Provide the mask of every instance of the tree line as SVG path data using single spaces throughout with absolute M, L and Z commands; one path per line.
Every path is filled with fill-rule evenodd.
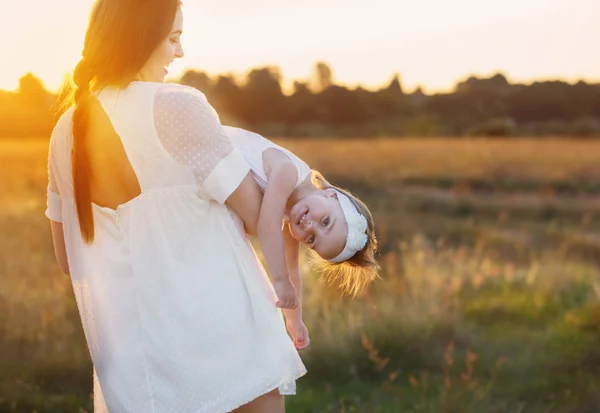
M 211 76 L 202 71 L 192 70 L 186 72 L 175 82 L 196 88 L 204 93 L 221 117 L 222 123 L 246 128 L 273 137 L 398 137 L 445 136 L 450 137 L 473 136 L 539 136 L 600 137 L 600 85 L 581 81 L 574 84 L 558 80 L 534 82 L 530 84 L 510 83 L 504 75 L 499 73 L 487 78 L 470 77 L 457 83 L 450 93 L 425 94 L 420 88 L 409 92 L 404 89 L 399 75 L 394 75 L 388 83 L 375 90 L 368 90 L 362 87 L 350 88 L 336 83 L 332 68 L 326 62 L 317 62 L 309 79 L 295 81 L 291 90 L 284 90 L 281 71 L 273 66 L 254 68 L 241 77 L 230 74 Z M 56 114 L 53 110 L 57 97 L 45 90 L 40 80 L 30 73 L 21 78 L 17 92 L 0 91 L 0 137 L 36 137 L 48 135 L 56 119 Z

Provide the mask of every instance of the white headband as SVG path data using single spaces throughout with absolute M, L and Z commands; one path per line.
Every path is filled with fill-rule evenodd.
M 347 260 L 353 257 L 358 251 L 362 250 L 368 241 L 368 237 L 366 233 L 368 226 L 366 218 L 360 214 L 353 202 L 344 194 L 338 191 L 336 191 L 344 215 L 348 226 L 348 232 L 344 249 L 339 255 L 328 261 L 335 263 L 339 263 Z

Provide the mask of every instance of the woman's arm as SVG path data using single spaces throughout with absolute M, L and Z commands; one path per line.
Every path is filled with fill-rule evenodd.
M 70 273 L 67 256 L 62 223 L 56 222 L 51 220 L 51 228 L 53 239 L 54 249 L 56 258 L 58 262 L 59 266 L 63 273 L 68 274 Z
M 69 133 L 69 129 L 72 121 L 72 111 L 67 111 L 59 120 L 53 130 L 50 140 L 48 155 L 48 177 L 47 200 L 47 207 L 45 214 L 50 221 L 54 250 L 56 259 L 62 272 L 70 275 L 64 235 L 62 211 L 62 199 L 59 193 L 57 177 L 58 176 L 58 166 L 61 164 L 56 159 L 65 161 L 61 154 L 68 153 L 61 145 L 64 141 L 62 137 Z
M 241 218 L 244 223 L 245 231 L 251 235 L 258 235 L 258 224 L 261 206 L 263 199 L 263 194 L 252 175 L 250 172 L 233 192 L 226 201 L 226 204 L 232 208 L 237 215 Z

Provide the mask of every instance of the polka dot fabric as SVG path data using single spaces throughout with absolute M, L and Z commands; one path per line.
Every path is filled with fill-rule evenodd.
M 184 94 L 179 88 L 168 88 L 156 94 L 154 106 L 154 120 L 157 134 L 167 152 L 179 162 L 192 168 L 197 181 L 202 183 L 219 162 L 233 151 L 233 147 L 220 124 L 217 114 L 208 103 L 203 94 L 191 89 L 186 89 Z

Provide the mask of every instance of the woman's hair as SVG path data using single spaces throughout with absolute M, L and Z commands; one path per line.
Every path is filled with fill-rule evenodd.
M 85 38 L 81 60 L 74 69 L 72 91 L 64 96 L 63 108 L 75 104 L 72 123 L 73 137 L 72 163 L 74 195 L 83 241 L 89 244 L 94 241 L 94 227 L 90 186 L 90 171 L 88 151 L 86 140 L 90 125 L 92 113 L 99 105 L 93 93 L 107 86 L 126 87 L 137 75 L 163 40 L 168 36 L 180 4 L 180 0 L 97 0 L 93 6 Z
M 335 189 L 348 197 L 357 209 L 359 213 L 365 217 L 368 225 L 366 232 L 368 238 L 365 247 L 361 250 L 357 251 L 355 255 L 346 261 L 339 263 L 332 263 L 320 257 L 316 252 L 312 251 L 312 264 L 321 274 L 326 283 L 339 287 L 343 293 L 354 295 L 354 296 L 366 288 L 372 281 L 378 277 L 378 273 L 379 267 L 375 259 L 375 255 L 377 251 L 377 241 L 374 229 L 374 221 L 372 215 L 366 205 L 347 190 L 338 187 L 333 185 L 326 180 L 320 172 L 312 170 L 312 182 L 318 188 L 323 190 L 328 189 Z

